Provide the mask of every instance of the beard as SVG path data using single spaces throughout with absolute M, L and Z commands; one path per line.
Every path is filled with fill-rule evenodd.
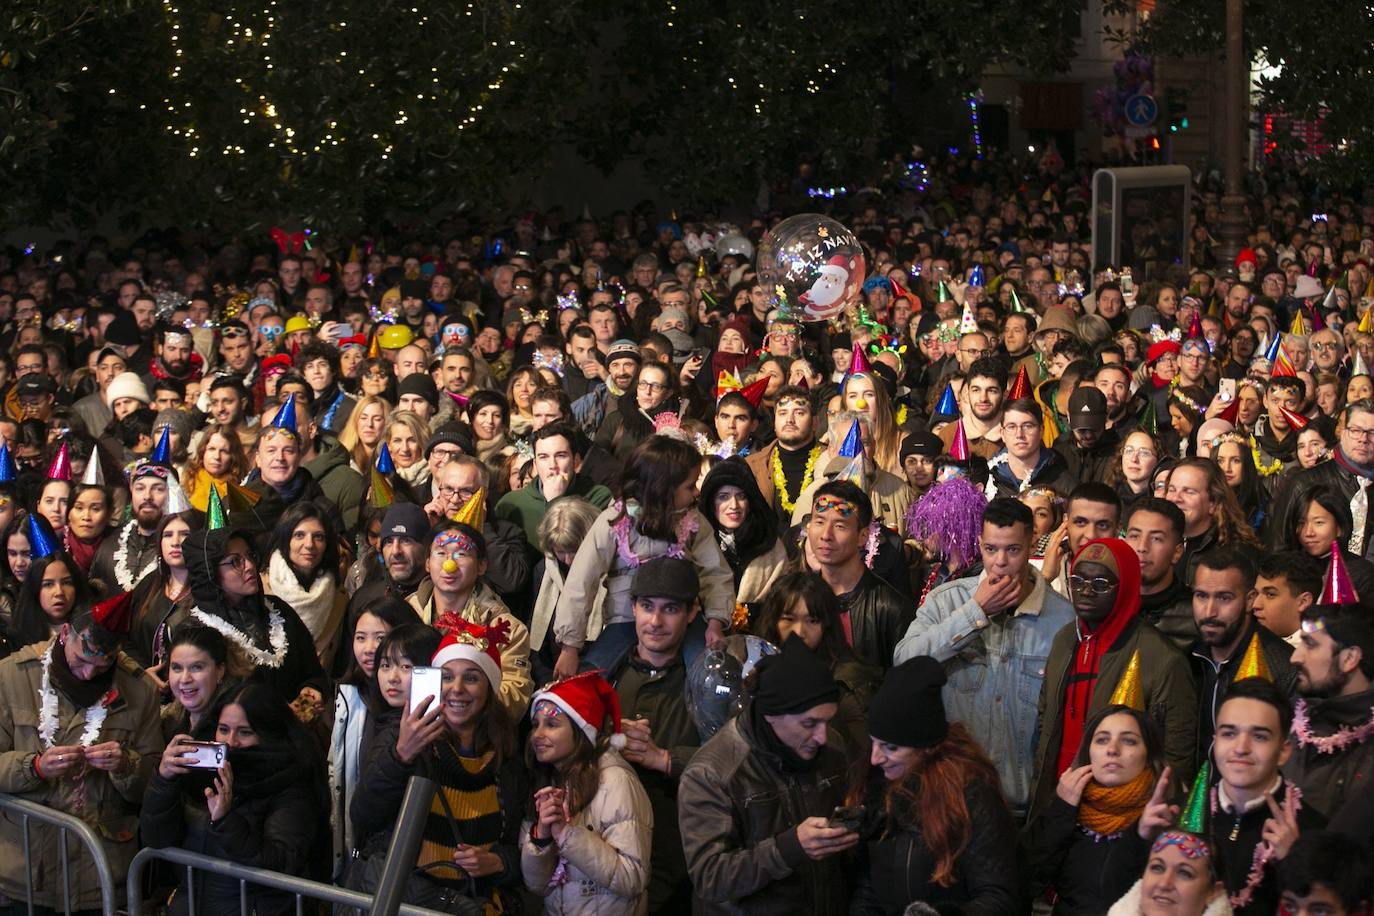
M 164 359 L 164 365 L 168 374 L 178 377 L 189 374 L 191 367 L 191 363 L 189 359 L 170 361 Z
M 1302 696 L 1317 699 L 1329 698 L 1340 695 L 1353 674 L 1340 671 L 1333 666 L 1333 670 L 1326 678 L 1319 680 L 1313 679 L 1305 668 L 1299 668 L 1298 685 L 1299 692 Z

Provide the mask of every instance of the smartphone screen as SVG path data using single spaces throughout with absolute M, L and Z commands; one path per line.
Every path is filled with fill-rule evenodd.
M 1235 379 L 1221 379 L 1219 386 L 1219 392 L 1223 402 L 1229 403 L 1236 398 L 1237 382 Z
M 412 712 L 428 697 L 434 697 L 434 703 L 438 702 L 441 690 L 442 673 L 440 668 L 432 667 L 415 667 L 412 671 L 410 684 L 409 707 Z M 433 709 L 433 702 L 429 708 Z

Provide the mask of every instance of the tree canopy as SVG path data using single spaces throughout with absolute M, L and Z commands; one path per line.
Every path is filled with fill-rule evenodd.
M 607 171 L 623 158 L 644 157 L 652 177 L 678 198 L 706 203 L 737 199 L 805 154 L 837 173 L 875 171 L 889 152 L 909 145 L 922 128 L 922 112 L 905 111 L 892 100 L 899 82 L 958 98 L 973 88 L 987 65 L 1010 62 L 1046 71 L 1066 64 L 1072 46 L 1064 17 L 1077 15 L 1078 0 L 974 0 L 961 4 L 877 0 L 860 11 L 831 3 L 685 0 L 569 0 L 556 4 L 516 0 L 315 0 L 307 4 L 278 0 L 49 0 L 41 4 L 7 0 L 10 28 L 0 35 L 0 172 L 7 220 L 83 224 L 112 213 L 136 223 L 163 215 L 237 225 L 293 218 L 321 226 L 349 226 L 385 213 L 520 200 L 523 180 L 545 167 L 558 144 L 570 144 Z

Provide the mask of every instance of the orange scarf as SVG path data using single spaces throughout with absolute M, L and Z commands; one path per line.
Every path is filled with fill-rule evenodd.
M 1095 781 L 1090 781 L 1084 790 L 1078 809 L 1078 825 L 1101 836 L 1112 836 L 1122 832 L 1140 817 L 1153 792 L 1155 775 L 1147 766 L 1129 783 L 1114 787 L 1103 787 Z

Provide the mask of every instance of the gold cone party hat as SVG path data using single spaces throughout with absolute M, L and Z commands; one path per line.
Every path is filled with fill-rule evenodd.
M 1236 671 L 1234 680 L 1257 677 L 1272 682 L 1273 678 L 1261 648 L 1259 635 L 1256 631 L 1252 636 Z
M 1138 648 L 1132 655 L 1128 663 L 1126 670 L 1118 683 L 1109 700 L 1109 705 L 1121 705 L 1137 710 L 1144 711 L 1144 702 L 1143 693 L 1140 682 L 1140 658 Z

